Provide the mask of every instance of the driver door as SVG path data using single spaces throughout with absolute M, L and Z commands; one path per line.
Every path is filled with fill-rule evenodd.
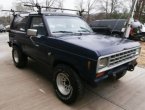
M 32 53 L 34 58 L 40 61 L 46 62 L 47 57 L 47 53 L 46 49 L 47 50 L 45 45 L 45 41 L 46 43 L 48 39 L 47 38 L 47 32 L 45 27 L 44 24 L 42 16 L 33 16 L 35 17 L 31 17 L 31 23 L 29 29 L 36 29 L 37 31 L 37 36 L 34 37 L 28 36 L 29 37 L 31 42 L 33 46 L 32 51 L 34 52 Z

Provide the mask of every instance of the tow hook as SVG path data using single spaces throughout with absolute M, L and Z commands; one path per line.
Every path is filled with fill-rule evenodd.
M 129 65 L 128 67 L 128 71 L 134 71 L 134 67 L 136 66 L 133 65 Z

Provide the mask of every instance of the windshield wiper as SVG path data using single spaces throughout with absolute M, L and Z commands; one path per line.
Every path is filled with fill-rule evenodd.
M 74 32 L 68 31 L 54 31 L 51 33 L 72 33 Z
M 79 32 L 87 32 L 91 33 L 91 31 L 83 27 L 79 27 L 84 30 L 79 30 Z

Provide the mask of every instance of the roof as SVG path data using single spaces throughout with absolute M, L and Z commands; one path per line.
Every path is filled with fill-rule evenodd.
M 68 14 L 68 13 L 58 13 L 58 12 L 43 12 L 41 14 L 43 14 L 43 15 L 48 15 L 48 16 L 73 16 L 73 17 L 80 17 L 78 15 L 75 15 L 75 14 Z M 30 12 L 30 13 L 28 13 L 27 15 L 38 15 L 38 12 Z M 26 14 L 25 14 L 26 15 Z

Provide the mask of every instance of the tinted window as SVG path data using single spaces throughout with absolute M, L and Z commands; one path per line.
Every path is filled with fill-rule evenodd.
M 34 17 L 32 18 L 31 27 L 29 28 L 33 29 L 37 29 L 38 33 L 38 35 L 46 35 L 46 29 L 45 29 L 43 21 L 41 17 Z
M 23 17 L 18 15 L 18 16 L 15 17 L 12 28 L 13 29 L 21 31 L 26 31 L 26 25 L 28 18 L 28 16 Z

